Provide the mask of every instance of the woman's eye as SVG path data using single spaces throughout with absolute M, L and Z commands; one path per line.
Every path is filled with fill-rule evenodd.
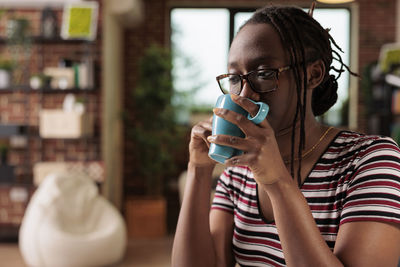
M 230 76 L 229 79 L 229 83 L 232 84 L 236 84 L 240 82 L 240 77 L 238 76 Z
M 270 79 L 274 77 L 274 72 L 268 71 L 258 71 L 257 74 L 257 78 L 262 79 Z

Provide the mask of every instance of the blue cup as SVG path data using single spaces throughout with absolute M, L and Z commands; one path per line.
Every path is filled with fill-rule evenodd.
M 249 99 L 251 101 L 259 106 L 259 110 L 257 114 L 253 117 L 245 110 L 240 106 L 235 103 L 231 98 L 230 94 L 225 94 L 218 97 L 215 107 L 220 108 L 231 110 L 246 117 L 251 121 L 256 124 L 260 123 L 265 119 L 267 115 L 269 110 L 269 106 L 262 102 L 255 102 Z M 214 114 L 213 118 L 212 129 L 212 135 L 226 135 L 235 136 L 243 138 L 245 136 L 243 132 L 234 124 Z M 243 151 L 227 146 L 220 145 L 213 143 L 211 143 L 208 154 L 210 158 L 218 162 L 223 163 L 228 159 L 232 157 L 237 155 L 241 155 Z

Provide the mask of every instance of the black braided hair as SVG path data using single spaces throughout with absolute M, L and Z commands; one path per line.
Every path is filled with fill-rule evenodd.
M 326 71 L 322 82 L 313 90 L 311 103 L 313 114 L 318 116 L 323 114 L 336 103 L 338 97 L 337 92 L 338 85 L 337 80 L 345 69 L 353 75 L 359 76 L 351 71 L 346 64 L 345 66 L 339 53 L 331 48 L 331 43 L 338 51 L 343 52 L 329 33 L 329 30 L 324 29 L 315 19 L 298 7 L 282 6 L 267 6 L 256 11 L 252 16 L 242 27 L 251 24 L 257 24 L 264 23 L 272 25 L 278 33 L 280 37 L 285 50 L 288 52 L 293 74 L 296 82 L 297 105 L 292 127 L 291 168 L 291 173 L 294 178 L 294 146 L 296 121 L 300 118 L 300 131 L 298 155 L 299 161 L 299 166 L 297 176 L 299 186 L 301 182 L 301 156 L 305 146 L 305 121 L 307 90 L 303 90 L 307 85 L 307 64 L 314 62 L 319 59 L 323 62 Z M 338 61 L 341 65 L 338 70 L 332 66 L 332 60 Z M 336 72 L 336 76 L 328 72 L 331 70 Z

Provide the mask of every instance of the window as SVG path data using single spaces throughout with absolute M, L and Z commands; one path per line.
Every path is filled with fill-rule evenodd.
M 213 106 L 220 93 L 215 77 L 219 74 L 226 71 L 226 65 L 229 46 L 229 13 L 227 9 L 199 9 L 177 8 L 172 10 L 171 17 L 173 60 L 174 67 L 173 72 L 175 89 L 179 92 L 190 91 L 191 98 L 184 100 L 189 101 L 191 105 L 200 106 Z
M 171 12 L 172 42 L 174 54 L 174 74 L 175 80 L 174 84 L 178 92 L 192 91 L 189 103 L 193 106 L 212 106 L 220 93 L 214 76 L 225 72 L 230 40 L 244 22 L 251 16 L 252 12 L 233 9 L 219 8 L 202 9 L 174 8 Z M 314 17 L 324 28 L 331 27 L 330 34 L 345 53 L 340 53 L 345 64 L 349 65 L 350 35 L 350 10 L 343 8 L 322 8 L 314 10 Z M 330 124 L 337 125 L 343 124 L 342 117 L 342 111 L 347 109 L 349 81 L 349 74 L 345 71 L 338 81 L 338 101 L 324 116 L 324 121 Z M 334 61 L 334 66 L 339 68 L 339 64 Z

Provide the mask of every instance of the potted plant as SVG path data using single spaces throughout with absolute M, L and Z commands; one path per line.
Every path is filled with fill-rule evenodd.
M 30 23 L 28 19 L 23 17 L 16 17 L 12 16 L 12 17 L 8 19 L 5 30 L 6 32 L 7 41 L 6 43 L 8 52 L 12 56 L 12 60 L 14 64 L 13 75 L 12 79 L 14 84 L 19 85 L 24 85 L 28 84 L 30 78 L 28 74 L 29 65 L 28 63 L 30 58 L 31 48 Z
M 176 123 L 175 108 L 171 101 L 174 93 L 171 72 L 173 66 L 170 51 L 155 45 L 153 45 L 146 50 L 144 55 L 139 62 L 137 86 L 132 91 L 132 104 L 134 116 L 133 120 L 126 122 L 127 134 L 134 142 L 135 170 L 138 177 L 144 181 L 144 196 L 136 197 L 127 199 L 127 211 L 128 227 L 131 237 L 138 237 L 163 236 L 166 232 L 166 201 L 163 195 L 169 175 L 173 175 L 176 164 L 173 152 L 182 142 L 184 130 Z

